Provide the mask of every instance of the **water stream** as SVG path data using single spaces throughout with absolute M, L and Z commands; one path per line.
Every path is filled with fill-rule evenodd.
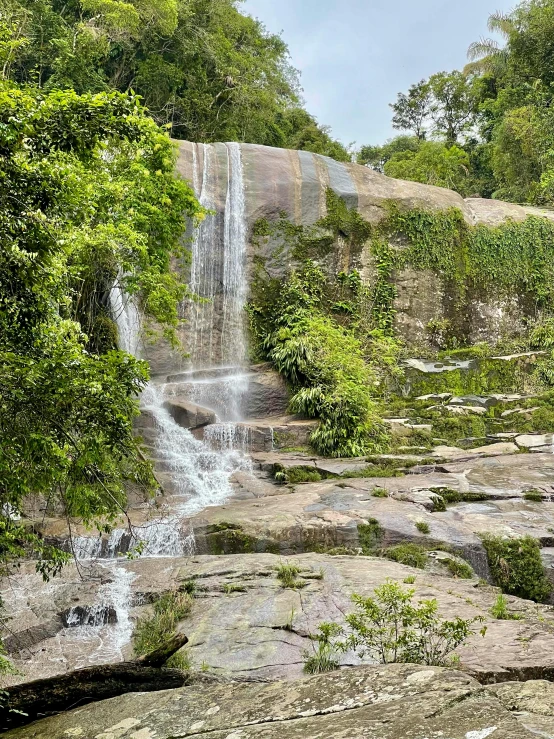
M 234 422 L 241 420 L 241 401 L 248 387 L 248 374 L 245 368 L 247 353 L 244 325 L 244 307 L 247 293 L 246 270 L 246 236 L 243 177 L 240 145 L 228 143 L 225 147 L 227 159 L 224 173 L 227 183 L 225 203 L 214 216 L 208 216 L 193 238 L 190 288 L 203 299 L 185 306 L 190 326 L 191 365 L 182 382 L 151 382 L 142 394 L 141 407 L 154 421 L 149 447 L 159 478 L 165 481 L 166 496 L 161 499 L 163 512 L 137 526 L 133 532 L 141 543 L 141 558 L 172 557 L 194 553 L 194 535 L 187 520 L 205 508 L 223 503 L 232 493 L 232 475 L 239 470 L 250 469 L 250 462 L 242 450 L 247 448 L 247 439 L 241 440 Z M 66 614 L 66 626 L 58 636 L 58 643 L 80 642 L 83 648 L 82 666 L 120 660 L 132 637 L 133 625 L 130 615 L 131 585 L 136 575 L 120 555 L 135 543 L 127 529 L 116 529 L 107 537 L 74 537 L 72 543 L 77 559 L 101 571 L 105 584 L 98 589 L 97 603 L 84 612 L 76 606 Z M 141 355 L 141 320 L 134 300 L 125 294 L 118 279 L 109 294 L 112 314 L 117 324 L 120 348 L 137 356 Z M 222 148 L 200 144 L 195 147 L 194 186 L 201 202 L 206 208 L 217 211 L 217 192 L 220 187 Z M 177 396 L 213 409 L 224 424 L 215 428 L 211 440 L 199 440 L 188 430 L 178 425 L 165 407 L 166 401 Z

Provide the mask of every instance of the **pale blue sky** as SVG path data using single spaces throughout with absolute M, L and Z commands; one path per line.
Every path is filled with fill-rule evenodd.
M 394 101 L 399 91 L 406 91 L 409 85 L 433 73 L 464 67 L 468 45 L 482 36 L 488 36 L 487 15 L 497 10 L 508 12 L 516 3 L 506 0 L 371 0 L 245 0 L 241 9 L 260 19 L 272 33 L 281 33 L 290 48 L 293 65 L 302 71 L 301 79 L 307 107 L 321 123 L 330 125 L 335 136 L 347 144 L 353 141 L 358 145 L 381 143 L 395 133 L 391 126 L 391 111 L 387 104 Z

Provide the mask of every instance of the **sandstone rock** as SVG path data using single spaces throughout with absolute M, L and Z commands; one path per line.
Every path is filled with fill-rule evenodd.
M 490 690 L 510 712 L 517 717 L 523 726 L 537 736 L 548 739 L 554 735 L 554 686 L 552 682 L 545 680 L 530 680 L 526 682 L 508 682 L 497 685 L 491 686 Z
M 308 553 L 284 558 L 280 554 L 245 554 L 135 560 L 120 565 L 132 578 L 132 618 L 141 617 L 154 598 L 192 579 L 197 585 L 191 613 L 179 627 L 189 638 L 190 655 L 195 669 L 205 665 L 223 675 L 278 679 L 298 677 L 302 673 L 303 653 L 312 646 L 308 637 L 323 620 L 343 623 L 345 614 L 352 610 L 351 593 L 368 596 L 389 578 L 401 582 L 409 576 L 418 599 L 436 598 L 444 618 L 484 616 L 487 631 L 484 637 L 476 633 L 464 648 L 457 650 L 463 667 L 486 682 L 533 677 L 554 678 L 554 615 L 551 608 L 509 597 L 510 610 L 523 616 L 520 621 L 501 621 L 491 617 L 490 610 L 497 597 L 498 589 L 475 584 L 476 580 L 462 580 L 447 576 L 433 564 L 429 571 L 418 570 L 383 558 Z M 69 635 L 39 643 L 29 652 L 14 656 L 14 663 L 29 679 L 64 673 L 79 665 L 91 663 L 99 644 L 98 639 L 81 639 L 72 644 Z M 284 563 L 298 567 L 302 589 L 283 588 L 276 571 Z M 66 587 L 80 582 L 76 571 L 66 570 L 61 578 Z M 422 509 L 415 509 L 411 523 L 413 533 L 418 520 L 431 520 Z M 360 664 L 356 654 L 348 653 L 340 658 L 345 665 Z M 35 605 L 48 604 L 48 593 L 36 592 Z M 107 625 L 101 633 L 107 645 L 111 634 Z M 99 592 L 98 582 L 89 584 Z M 289 496 L 282 496 L 285 504 Z
M 509 442 L 499 442 L 497 443 L 490 444 L 472 449 L 467 452 L 477 455 L 490 456 L 495 456 L 518 453 L 518 447 L 516 444 Z
M 444 402 L 448 401 L 452 397 L 452 393 L 440 393 L 436 394 L 429 394 L 417 397 L 415 400 L 420 401 L 427 401 Z
M 65 611 L 62 615 L 62 622 L 64 627 L 71 628 L 81 626 L 100 626 L 108 624 L 114 624 L 118 622 L 117 612 L 114 606 L 110 605 L 97 605 L 95 606 L 75 606 Z
M 452 397 L 449 401 L 449 405 L 458 406 L 464 406 L 488 408 L 494 406 L 498 402 L 494 396 L 484 396 L 468 395 L 470 396 Z
M 528 434 L 524 435 L 516 436 L 515 442 L 518 447 L 527 448 L 551 446 L 554 442 L 554 434 Z
M 465 201 L 457 193 L 441 188 L 389 178 L 360 165 L 338 162 L 323 156 L 304 151 L 296 152 L 249 144 L 240 144 L 244 178 L 246 231 L 250 235 L 259 219 L 277 220 L 284 211 L 294 224 L 310 226 L 326 214 L 326 192 L 329 187 L 373 225 L 386 218 L 391 200 L 402 210 L 420 208 L 436 211 L 452 207 L 459 208 L 468 224 L 483 223 L 495 226 L 512 218 L 520 220 L 531 214 L 549 218 L 548 212 L 493 200 L 472 199 Z M 223 216 L 226 200 L 228 177 L 228 150 L 224 144 L 201 145 L 180 141 L 177 170 L 188 182 L 200 181 L 206 152 L 209 148 L 213 180 L 217 184 L 214 191 L 215 231 L 221 242 L 221 250 L 215 250 L 216 284 L 221 284 L 208 308 L 215 320 L 210 324 L 209 344 L 222 355 L 221 342 L 224 320 L 222 280 L 218 280 L 221 265 L 217 257 L 223 248 Z M 393 278 L 397 291 L 395 306 L 397 327 L 406 338 L 414 342 L 427 340 L 426 326 L 430 320 L 443 317 L 451 296 L 439 276 L 428 270 L 416 271 L 408 267 L 396 272 Z M 468 307 L 467 322 L 471 341 L 496 340 L 503 332 L 513 336 L 521 330 L 525 313 L 515 296 L 501 300 L 491 296 L 486 301 L 475 298 Z M 247 258 L 250 281 L 261 262 L 270 277 L 282 280 L 295 262 L 289 246 L 270 239 L 258 239 L 256 244 L 248 243 Z M 368 248 L 353 250 L 334 249 L 326 259 L 326 266 L 335 272 L 359 269 L 365 281 L 372 278 L 374 267 Z M 168 375 L 182 360 L 165 341 L 145 348 L 154 372 Z M 177 329 L 185 347 L 192 346 L 190 333 L 193 321 Z M 181 318 L 190 318 L 191 307 L 184 304 Z M 260 413 L 260 415 L 283 414 L 284 409 Z
M 305 678 L 292 683 L 199 685 L 151 694 L 131 694 L 90 705 L 6 734 L 6 739 L 66 739 L 73 736 L 82 739 L 171 739 L 195 736 L 199 739 L 282 739 L 413 739 L 424 737 L 446 737 L 454 739 L 529 739 L 533 736 L 502 704 L 492 692 L 484 691 L 475 680 L 454 670 L 394 664 L 356 668 Z
M 282 416 L 287 413 L 290 397 L 290 393 L 284 380 L 278 373 L 269 370 L 262 372 L 257 372 L 249 380 L 244 411 L 245 417 L 254 419 L 272 416 Z
M 442 405 L 440 406 L 431 406 L 428 410 L 438 410 L 453 415 L 461 415 L 465 416 L 470 415 L 485 415 L 487 412 L 487 408 L 480 406 L 458 405 Z
M 196 429 L 216 422 L 216 415 L 214 411 L 204 408 L 185 399 L 174 398 L 164 403 L 163 407 L 167 409 L 174 420 L 182 427 L 188 429 Z
M 508 418 L 514 415 L 523 415 L 529 417 L 536 411 L 540 409 L 540 407 L 535 407 L 531 408 L 519 409 L 521 408 L 509 409 L 502 412 L 501 417 L 504 418 Z

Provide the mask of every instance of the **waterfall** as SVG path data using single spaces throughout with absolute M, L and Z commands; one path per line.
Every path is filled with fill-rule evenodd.
M 249 440 L 234 422 L 239 421 L 241 399 L 248 388 L 247 354 L 244 325 L 244 308 L 247 296 L 245 203 L 241 152 L 239 144 L 199 145 L 194 150 L 194 187 L 202 205 L 216 214 L 207 216 L 193 237 L 190 288 L 201 300 L 189 302 L 187 309 L 191 330 L 186 348 L 191 354 L 191 369 L 184 373 L 184 382 L 149 382 L 141 397 L 141 409 L 154 423 L 148 427 L 147 446 L 166 496 L 153 519 L 134 525 L 132 536 L 128 529 L 115 529 L 107 536 L 74 536 L 72 543 L 76 559 L 85 561 L 100 560 L 98 564 L 105 572 L 107 582 L 99 590 L 96 604 L 82 608 L 76 606 L 67 612 L 66 626 L 59 635 L 66 643 L 90 644 L 82 659 L 88 664 L 122 660 L 122 650 L 131 640 L 133 628 L 130 612 L 132 599 L 131 584 L 136 575 L 120 556 L 140 541 L 140 558 L 173 557 L 194 553 L 194 534 L 188 520 L 207 507 L 221 504 L 232 495 L 232 476 L 236 471 L 252 469 L 246 453 Z M 138 358 L 141 354 L 141 317 L 135 300 L 123 291 L 124 275 L 120 274 L 109 293 L 112 316 L 118 327 L 118 347 Z M 163 404 L 174 397 L 189 400 L 213 409 L 226 423 L 212 433 L 211 442 L 199 440 L 188 430 L 178 425 Z M 226 186 L 225 200 L 221 194 L 222 184 Z
M 223 361 L 228 360 L 242 365 L 246 359 L 245 334 L 243 324 L 247 293 L 247 282 L 245 278 L 246 266 L 246 234 L 244 181 L 240 146 L 236 143 L 226 144 L 228 152 L 228 183 L 225 208 L 223 291 L 223 313 L 221 337 L 221 356 Z
M 221 366 L 227 364 L 244 365 L 247 355 L 244 325 L 244 309 L 247 297 L 246 262 L 247 231 L 246 226 L 244 177 L 240 144 L 229 143 L 224 145 L 198 144 L 194 146 L 193 167 L 193 183 L 202 206 L 216 212 L 215 216 L 208 216 L 201 225 L 193 240 L 190 288 L 201 300 L 193 303 L 189 311 L 191 363 L 194 368 Z M 223 208 L 220 190 L 226 180 L 226 194 Z

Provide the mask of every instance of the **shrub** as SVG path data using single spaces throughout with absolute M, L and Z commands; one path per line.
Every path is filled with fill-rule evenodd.
M 428 555 L 426 549 L 412 542 L 407 542 L 390 547 L 383 552 L 384 556 L 387 558 L 405 565 L 424 570 L 428 560 Z
M 178 623 L 188 616 L 192 607 L 193 599 L 189 593 L 178 591 L 172 591 L 161 596 L 154 604 L 154 612 L 152 616 L 144 617 L 138 619 L 133 636 L 133 647 L 135 655 L 144 655 L 162 646 L 175 632 Z M 179 668 L 184 659 L 183 652 L 179 652 L 168 660 L 167 665 Z
M 290 403 L 290 411 L 321 420 L 309 441 L 319 454 L 334 457 L 347 457 L 360 456 L 372 450 L 382 451 L 387 441 L 386 430 L 377 412 L 376 402 L 371 398 L 371 391 L 377 381 L 375 373 L 365 361 L 362 345 L 351 330 L 340 325 L 336 319 L 326 314 L 323 299 L 327 279 L 322 270 L 309 260 L 301 269 L 292 273 L 273 304 L 257 309 L 252 306 L 251 311 L 264 325 L 263 350 L 275 367 L 291 384 L 295 392 Z
M 474 573 L 471 567 L 467 563 L 448 558 L 444 562 L 451 575 L 456 578 L 463 579 L 471 579 Z
M 378 521 L 373 518 L 369 518 L 366 524 L 358 524 L 358 534 L 361 548 L 364 555 L 368 556 L 377 554 L 377 551 L 381 544 L 381 542 L 384 532 Z
M 327 654 L 331 655 L 354 649 L 362 659 L 366 656 L 381 663 L 409 663 L 439 666 L 447 666 L 455 661 L 454 650 L 464 643 L 474 633 L 473 624 L 484 621 L 482 617 L 466 620 L 459 618 L 452 620 L 442 620 L 438 614 L 437 600 L 423 600 L 413 604 L 415 590 L 405 590 L 396 582 L 389 580 L 374 590 L 374 596 L 366 598 L 356 595 L 351 596 L 357 610 L 346 617 L 349 634 L 336 624 L 320 624 L 317 635 L 311 638 L 325 645 Z
M 522 618 L 517 614 L 513 614 L 509 612 L 507 600 L 504 595 L 500 594 L 497 598 L 494 604 L 491 608 L 491 614 L 495 619 L 502 620 L 519 620 Z
M 418 531 L 426 535 L 430 533 L 430 528 L 428 523 L 421 521 L 417 521 L 415 525 Z
M 276 481 L 280 482 L 284 482 L 292 484 L 296 484 L 310 482 L 317 482 L 323 479 L 321 473 L 312 467 L 300 466 L 285 468 L 280 465 L 276 465 L 274 475 Z
M 383 488 L 374 488 L 372 492 L 372 496 L 375 497 L 385 498 L 389 497 L 389 494 L 387 490 Z
M 283 564 L 277 568 L 277 577 L 280 581 L 283 588 L 299 589 L 306 586 L 308 584 L 297 579 L 297 575 L 299 575 L 301 571 L 299 567 L 293 565 Z
M 494 582 L 501 588 L 503 592 L 539 602 L 545 602 L 551 593 L 552 587 L 545 574 L 541 558 L 540 548 L 538 542 L 530 536 L 511 539 L 503 539 L 502 537 L 486 534 L 481 537 L 487 554 L 489 565 Z
M 540 490 L 526 490 L 523 496 L 525 500 L 535 502 L 543 502 L 543 496 Z

